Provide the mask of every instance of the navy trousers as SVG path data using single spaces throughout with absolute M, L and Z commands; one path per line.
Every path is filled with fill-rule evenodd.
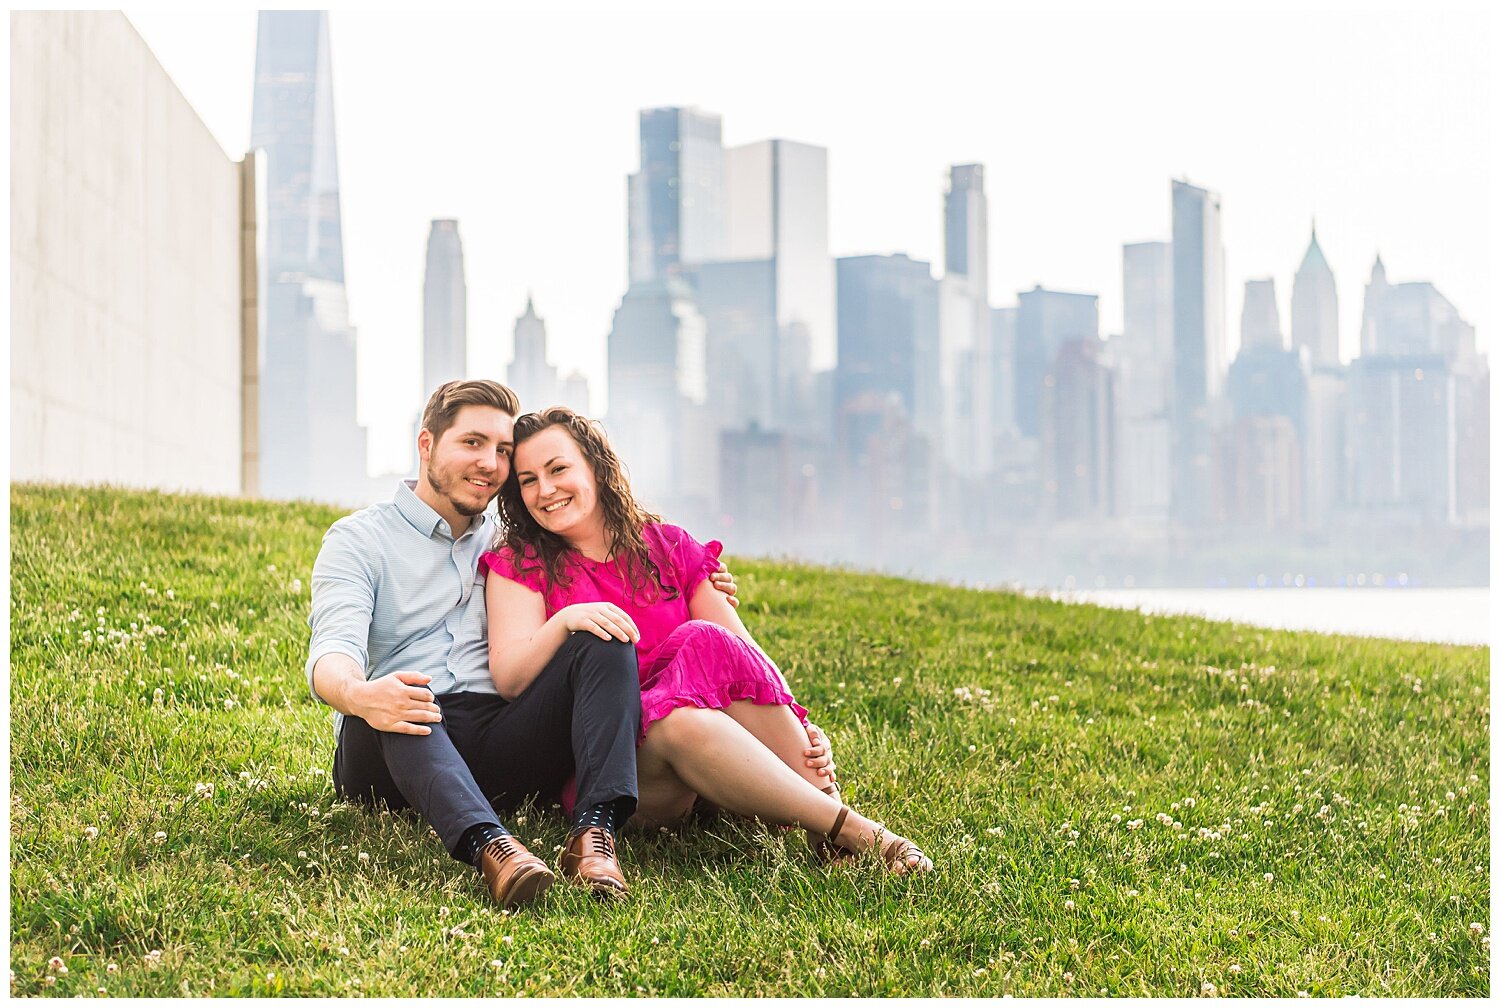
M 637 798 L 636 741 L 642 716 L 635 646 L 621 641 L 604 641 L 587 632 L 573 632 L 532 684 L 511 703 L 492 693 L 452 692 L 435 697 L 444 718 L 426 736 L 377 731 L 361 718 L 344 716 L 335 756 L 333 778 L 337 793 L 345 799 L 420 811 L 453 855 L 464 833 L 475 824 L 494 822 L 529 798 L 552 800 L 571 776 L 576 776 L 579 809 L 626 798 L 632 811 Z

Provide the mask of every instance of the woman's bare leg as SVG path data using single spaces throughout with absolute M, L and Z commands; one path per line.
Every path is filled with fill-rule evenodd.
M 656 810 L 676 808 L 678 817 L 690 806 L 693 792 L 732 812 L 783 825 L 795 825 L 821 831 L 832 829 L 843 805 L 798 774 L 722 709 L 678 708 L 651 725 L 646 741 L 638 751 L 639 815 L 644 810 L 646 822 Z M 878 824 L 850 809 L 833 841 L 858 852 L 901 839 Z
M 805 751 L 810 743 L 805 728 L 788 705 L 758 705 L 746 700 L 731 702 L 724 712 L 758 740 L 787 766 L 809 783 L 821 791 L 829 787 L 832 782 L 813 768 L 807 767 Z
M 628 825 L 649 828 L 679 821 L 690 812 L 698 794 L 679 777 L 664 753 L 663 733 L 659 730 L 665 719 L 653 724 L 645 740 L 637 749 L 637 768 L 638 802 Z

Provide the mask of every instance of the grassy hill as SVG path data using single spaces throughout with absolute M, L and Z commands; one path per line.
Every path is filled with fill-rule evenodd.
M 474 871 L 451 860 L 422 824 L 347 807 L 332 797 L 330 712 L 307 697 L 303 676 L 311 563 L 335 509 L 115 490 L 20 486 L 11 490 L 11 992 L 15 994 L 586 995 L 1485 995 L 1489 994 L 1489 650 L 1304 634 L 1130 613 L 767 562 L 735 561 L 747 621 L 833 741 L 847 795 L 921 843 L 939 864 L 933 878 L 892 880 L 870 863 L 828 872 L 810 861 L 801 835 L 732 822 L 627 837 L 621 852 L 634 892 L 623 906 L 599 906 L 565 886 L 514 916 L 492 908 Z M 515 818 L 513 828 L 544 854 L 563 841 L 567 823 L 546 808 Z

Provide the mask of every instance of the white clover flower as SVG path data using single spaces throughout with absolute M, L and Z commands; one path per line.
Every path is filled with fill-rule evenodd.
M 1064 909 L 1069 910 L 1075 909 L 1075 901 L 1070 899 L 1065 901 L 1064 905 Z
M 1264 881 L 1268 883 L 1274 881 L 1274 873 L 1267 872 L 1262 875 Z

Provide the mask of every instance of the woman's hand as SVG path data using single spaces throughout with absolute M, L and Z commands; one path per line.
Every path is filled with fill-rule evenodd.
M 828 778 L 830 784 L 836 784 L 835 766 L 830 744 L 826 736 L 819 727 L 808 722 L 805 726 L 810 746 L 804 751 L 807 766 L 815 770 L 818 775 Z
M 634 644 L 640 639 L 640 632 L 629 615 L 616 605 L 606 602 L 591 602 L 571 605 L 559 610 L 556 616 L 568 631 L 587 631 L 606 641 L 614 639 Z

